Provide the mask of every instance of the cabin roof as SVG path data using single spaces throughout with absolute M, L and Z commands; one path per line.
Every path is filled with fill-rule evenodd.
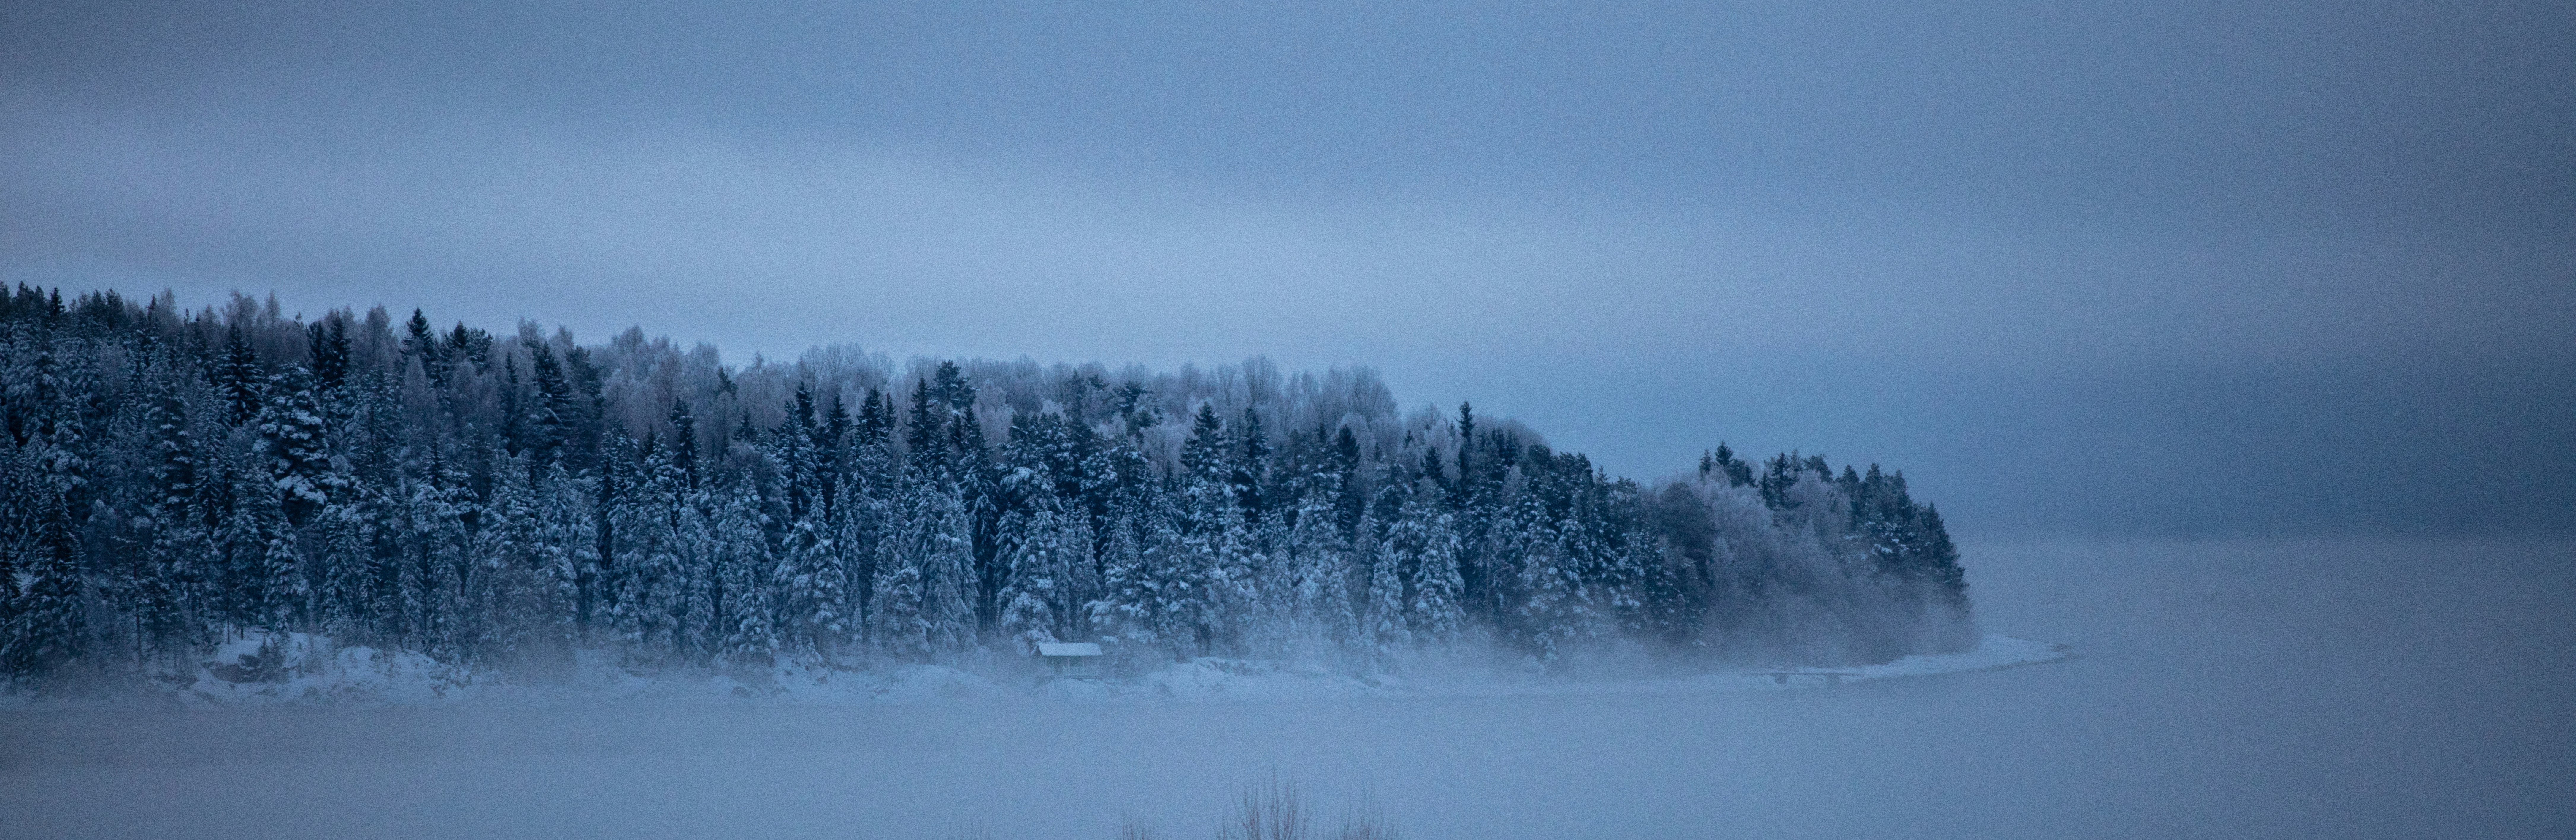
M 1054 657 L 1098 657 L 1102 655 L 1101 647 L 1096 643 L 1039 643 L 1037 647 L 1041 656 Z

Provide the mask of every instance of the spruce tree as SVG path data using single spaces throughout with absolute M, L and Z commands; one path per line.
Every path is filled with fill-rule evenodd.
M 572 390 L 562 366 L 549 346 L 541 342 L 530 347 L 535 395 L 528 413 L 532 447 L 538 454 L 539 463 L 549 462 L 558 457 L 572 440 L 575 409 Z
M 976 580 L 968 520 L 964 503 L 953 486 L 934 482 L 917 495 L 913 518 L 917 524 L 908 545 L 920 569 L 921 600 L 920 617 L 926 650 L 934 661 L 953 661 L 973 646 L 976 626 L 974 603 Z
M 82 658 L 89 651 L 92 629 L 90 619 L 91 586 L 82 569 L 72 516 L 59 486 L 47 488 L 41 480 L 31 483 L 37 499 L 30 550 L 26 553 L 19 576 L 25 580 L 24 591 L 12 606 L 6 659 L 11 671 L 40 675 Z
M 1298 505 L 1295 524 L 1288 539 L 1293 571 L 1291 600 L 1285 634 L 1293 644 L 1318 644 L 1331 650 L 1351 645 L 1356 628 L 1351 595 L 1351 552 L 1347 537 L 1334 518 L 1334 493 L 1330 487 L 1318 485 L 1309 489 Z
M 694 491 L 699 485 L 699 473 L 700 461 L 697 425 L 689 403 L 685 400 L 676 400 L 666 417 L 672 428 L 672 447 L 671 458 L 681 471 L 686 486 Z
M 921 546 L 932 539 L 919 515 L 926 504 L 919 498 L 922 494 L 917 488 L 906 487 L 897 491 L 901 513 L 896 517 L 889 540 L 882 541 L 871 586 L 872 596 L 868 619 L 869 634 L 876 649 L 898 662 L 926 662 L 933 653 L 924 606 L 926 585 Z
M 1273 449 L 1256 411 L 1247 405 L 1235 430 L 1235 436 L 1240 442 L 1240 450 L 1234 461 L 1229 483 L 1236 502 L 1243 508 L 1246 518 L 1257 525 L 1265 514 L 1265 491 Z
M 346 320 L 335 313 L 307 325 L 308 352 L 311 359 L 311 369 L 317 388 L 327 391 L 339 388 L 346 384 L 349 375 L 351 347 L 346 332 Z
M 760 536 L 758 501 L 747 484 L 714 494 L 719 501 L 711 520 L 716 542 L 713 550 L 711 617 L 715 630 L 720 633 L 719 656 L 723 662 L 739 667 L 770 665 L 779 648 L 775 627 L 770 571 L 774 564 Z
M 1371 539 L 1369 550 L 1362 552 L 1360 561 L 1366 570 L 1365 600 L 1360 608 L 1361 626 L 1359 641 L 1366 659 L 1381 668 L 1393 667 L 1410 650 L 1413 640 L 1407 616 L 1405 557 L 1389 549 L 1382 539 Z M 1374 519 L 1364 519 L 1363 532 L 1369 530 Z
M 796 521 L 786 540 L 780 570 L 780 618 L 788 637 L 796 639 L 796 649 L 813 651 L 829 661 L 835 656 L 837 641 L 846 628 L 840 610 L 844 601 L 843 578 L 839 565 L 839 546 L 822 523 L 807 518 Z
M 1155 579 L 1146 565 L 1142 544 L 1138 536 L 1137 510 L 1132 500 L 1121 500 L 1113 505 L 1104 519 L 1097 559 L 1102 575 L 1100 596 L 1084 606 L 1113 663 L 1131 667 L 1148 658 L 1148 653 L 1158 645 L 1154 608 L 1159 597 Z
M 215 381 L 229 408 L 227 424 L 238 426 L 249 422 L 258 414 L 264 402 L 263 385 L 266 377 L 255 353 L 239 324 L 229 325 L 221 363 L 214 369 Z
M 1464 623 L 1459 604 L 1463 588 L 1457 562 L 1457 545 L 1451 516 L 1420 500 L 1408 501 L 1382 543 L 1381 555 L 1393 559 L 1391 565 L 1409 577 L 1403 588 L 1407 599 L 1403 610 L 1406 624 L 1417 643 L 1438 646 L 1454 645 L 1460 639 Z
M 947 471 L 946 444 L 948 436 L 945 424 L 946 408 L 934 401 L 928 379 L 916 380 L 906 431 L 906 450 L 913 469 L 924 473 L 941 474 Z
M 283 512 L 298 527 L 331 501 L 336 482 L 325 439 L 327 430 L 312 376 L 300 365 L 290 365 L 270 381 L 267 400 L 256 423 L 268 469 L 282 497 Z
M 405 327 L 402 348 L 405 358 L 418 363 L 434 388 L 443 390 L 448 383 L 449 359 L 445 347 L 421 310 L 416 309 Z
M 1003 604 L 1000 628 L 1022 655 L 1034 655 L 1036 644 L 1067 639 L 1079 632 L 1071 627 L 1074 615 L 1073 572 L 1088 564 L 1088 533 L 1075 533 L 1061 524 L 1064 519 L 1049 498 L 1025 512 L 1016 510 L 1005 516 L 1000 529 L 1011 571 L 1000 599 Z

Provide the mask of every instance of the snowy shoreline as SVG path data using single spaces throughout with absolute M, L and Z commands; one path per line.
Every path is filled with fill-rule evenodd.
M 1740 693 L 1805 689 L 1884 679 L 1968 673 L 2056 661 L 2072 656 L 2067 646 L 1988 633 L 1973 650 L 1953 654 L 1917 655 L 1873 665 L 1714 672 L 1682 677 L 1564 682 L 1419 681 L 1390 676 L 1349 676 L 1309 663 L 1202 658 L 1125 680 L 1059 680 L 1016 691 L 975 673 L 942 666 L 917 665 L 877 671 L 851 671 L 782 664 L 764 685 L 720 675 L 648 677 L 586 661 L 571 680 L 555 684 L 520 684 L 444 665 L 418 653 L 384 652 L 364 647 L 328 649 L 327 641 L 292 633 L 270 650 L 269 667 L 285 671 L 264 681 L 246 679 L 243 670 L 260 666 L 258 641 L 245 639 L 226 645 L 187 681 L 164 677 L 156 690 L 85 696 L 0 695 L 0 709 L 229 708 L 349 708 L 475 705 L 696 704 L 866 705 L 959 702 L 1183 703 L 1608 694 Z
M 1527 683 L 1465 682 L 1410 682 L 1394 678 L 1337 676 L 1270 663 L 1246 663 L 1224 660 L 1197 660 L 1145 675 L 1133 685 L 1107 684 L 1098 692 L 1057 691 L 1059 698 L 1078 701 L 1248 702 L 1321 699 L 1477 697 L 1557 695 L 1729 693 L 1818 688 L 1871 680 L 1970 673 L 2057 661 L 2074 656 L 2067 646 L 1998 634 L 1986 634 L 1977 647 L 1961 653 L 1907 656 L 1887 663 L 1844 667 L 1807 667 L 1759 671 L 1720 671 L 1684 677 Z

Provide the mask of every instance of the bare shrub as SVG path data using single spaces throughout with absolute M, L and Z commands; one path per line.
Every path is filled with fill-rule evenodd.
M 1292 777 L 1283 777 L 1274 770 L 1266 779 L 1238 788 L 1234 810 L 1220 821 L 1216 834 L 1217 840 L 1310 840 L 1315 821 L 1301 785 Z
M 1158 826 L 1133 813 L 1122 815 L 1119 840 L 1163 840 L 1163 835 Z
M 1401 830 L 1379 801 L 1373 784 L 1363 786 L 1356 798 L 1343 812 L 1340 830 L 1332 840 L 1401 840 Z
M 1216 822 L 1215 840 L 1402 840 L 1401 830 L 1379 800 L 1373 785 L 1362 786 L 1341 813 L 1339 825 L 1329 828 L 1317 818 L 1303 783 L 1274 771 L 1264 779 L 1236 788 L 1231 808 Z M 1118 840 L 1164 840 L 1160 829 L 1131 812 L 1123 817 Z

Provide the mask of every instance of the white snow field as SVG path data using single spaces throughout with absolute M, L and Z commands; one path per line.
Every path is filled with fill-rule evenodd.
M 1984 544 L 1968 551 L 1981 625 L 2002 635 L 1967 656 L 1853 669 L 1836 688 L 1823 673 L 1705 675 L 1687 680 L 1463 694 L 1392 685 L 1358 689 L 1221 662 L 1163 672 L 1171 693 L 1130 702 L 1053 702 L 1009 690 L 986 702 L 976 684 L 934 669 L 852 685 L 821 679 L 813 702 L 735 701 L 729 685 L 636 688 L 644 702 L 448 702 L 405 694 L 405 659 L 345 666 L 333 690 L 382 702 L 277 708 L 28 708 L 0 711 L 0 838 L 954 838 L 1111 840 L 1127 815 L 1158 825 L 1170 840 L 1206 838 L 1231 789 L 1276 771 L 1302 779 L 1327 813 L 1367 783 L 1413 840 L 1555 838 L 2569 837 L 2576 831 L 2576 611 L 2576 544 L 2409 542 Z M 2037 667 L 1997 668 L 2058 651 L 2024 638 L 2064 642 L 2080 653 Z

